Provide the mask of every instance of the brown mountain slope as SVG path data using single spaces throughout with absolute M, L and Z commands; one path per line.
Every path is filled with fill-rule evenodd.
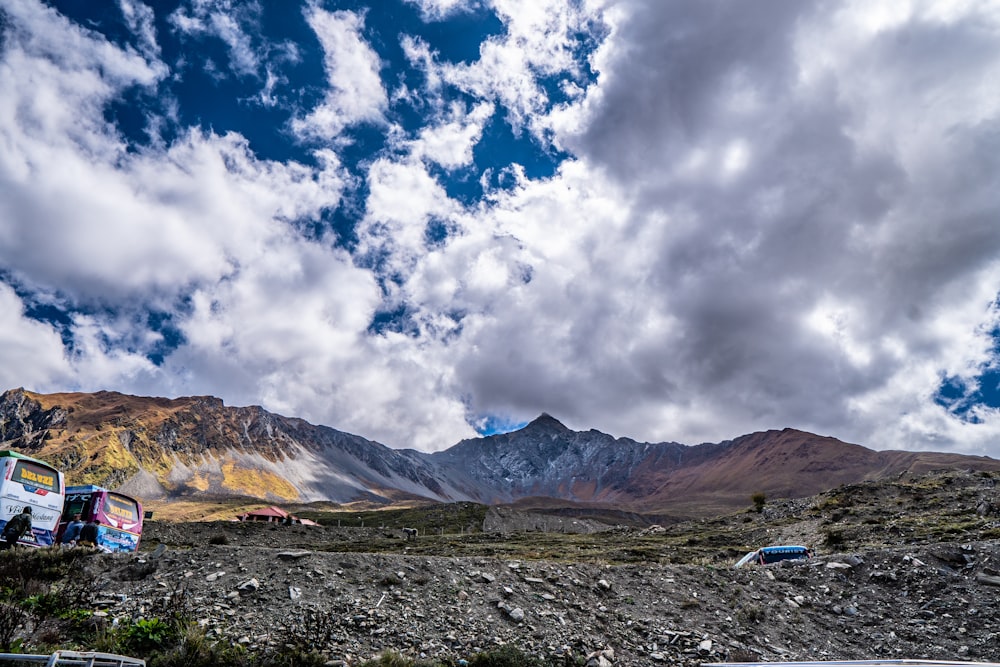
M 174 454 L 171 448 L 163 446 L 163 441 L 176 439 L 156 439 L 164 431 L 178 431 L 171 426 L 181 413 L 199 410 L 221 401 L 208 397 L 190 397 L 171 399 L 130 396 L 112 392 L 39 394 L 23 390 L 11 390 L 3 394 L 3 411 L 0 417 L 0 440 L 76 475 L 80 483 L 91 482 L 114 486 L 120 484 L 143 469 L 154 474 L 168 474 L 178 461 L 201 453 L 187 444 Z
M 152 398 L 129 396 L 114 392 L 39 394 L 15 388 L 0 395 L 0 444 L 45 460 L 66 472 L 70 484 L 93 483 L 124 490 L 143 498 L 195 496 L 255 497 L 274 502 L 329 500 L 337 502 L 368 500 L 384 502 L 407 499 L 462 500 L 445 487 L 421 461 L 407 458 L 382 445 L 326 427 L 270 413 L 259 407 L 227 407 L 215 397 Z
M 647 508 L 670 506 L 700 514 L 722 508 L 747 505 L 752 494 L 760 492 L 771 498 L 793 498 L 809 496 L 846 484 L 945 469 L 1000 470 L 1000 461 L 993 458 L 934 452 L 877 451 L 858 445 L 793 429 L 753 433 L 733 440 L 720 455 L 697 464 L 674 471 L 664 479 L 653 470 L 637 476 L 652 489 L 640 505 Z

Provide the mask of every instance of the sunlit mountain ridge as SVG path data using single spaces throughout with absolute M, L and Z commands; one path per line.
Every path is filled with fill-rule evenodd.
M 942 469 L 1000 470 L 1000 461 L 986 457 L 930 452 L 880 451 L 793 429 L 758 432 L 715 444 L 644 443 L 595 431 L 573 431 L 546 413 L 517 431 L 462 441 L 436 453 L 392 449 L 379 443 L 331 428 L 268 412 L 259 406 L 228 407 L 218 398 L 203 396 L 171 399 L 131 396 L 114 392 L 42 394 L 14 388 L 0 395 L 0 446 L 41 458 L 63 469 L 71 483 L 95 483 L 128 492 L 148 500 L 187 500 L 200 498 L 239 497 L 279 503 L 331 502 L 338 503 L 375 503 L 472 501 L 490 504 L 605 507 L 678 516 L 701 516 L 746 506 L 755 492 L 772 498 L 809 496 L 844 484 Z

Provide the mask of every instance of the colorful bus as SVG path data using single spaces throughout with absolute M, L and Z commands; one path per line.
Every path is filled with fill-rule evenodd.
M 32 511 L 32 529 L 21 537 L 19 543 L 34 546 L 50 546 L 54 542 L 64 504 L 65 484 L 63 473 L 47 463 L 11 450 L 0 450 L 0 533 L 12 517 L 22 512 L 25 506 L 30 506 Z
M 60 537 L 75 514 L 79 514 L 84 524 L 94 520 L 98 526 L 98 534 L 97 547 L 105 551 L 116 552 L 133 552 L 137 550 L 142 530 L 143 510 L 140 502 L 132 497 L 94 485 L 67 486 L 65 490 L 66 499 L 59 532 Z

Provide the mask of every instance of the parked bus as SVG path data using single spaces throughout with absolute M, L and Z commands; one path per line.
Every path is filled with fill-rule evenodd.
M 813 556 L 812 550 L 807 547 L 798 545 L 778 545 L 774 546 L 767 546 L 748 553 L 736 563 L 734 567 L 739 568 L 751 563 L 765 565 L 787 560 L 809 559 Z
M 53 544 L 64 504 L 65 484 L 63 473 L 47 463 L 11 450 L 0 450 L 0 532 L 12 517 L 22 512 L 25 506 L 30 506 L 32 511 L 32 529 L 22 536 L 18 543 L 34 546 L 49 546 Z
M 66 486 L 66 500 L 59 530 L 60 537 L 75 514 L 80 514 L 82 522 L 87 523 L 93 520 L 98 524 L 97 548 L 112 552 L 133 552 L 137 550 L 142 530 L 143 510 L 140 502 L 132 497 L 93 485 Z

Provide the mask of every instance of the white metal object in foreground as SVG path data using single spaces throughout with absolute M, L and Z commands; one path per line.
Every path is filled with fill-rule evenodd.
M 145 667 L 145 660 L 113 654 L 96 652 L 57 651 L 51 654 L 44 655 L 38 654 L 22 654 L 0 653 L 0 665 L 9 664 L 35 663 L 49 667 Z

